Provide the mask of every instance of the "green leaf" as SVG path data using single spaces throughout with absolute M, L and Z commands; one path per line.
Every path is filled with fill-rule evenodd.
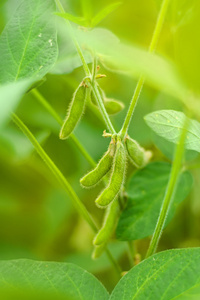
M 23 260 L 0 261 L 0 290 L 8 289 L 12 290 L 17 288 L 29 291 L 43 293 L 43 292 L 50 293 L 55 293 L 56 296 L 60 296 L 67 297 L 67 299 L 80 300 L 78 299 L 86 300 L 90 299 L 97 300 L 105 300 L 109 297 L 108 293 L 99 281 L 91 274 L 75 265 L 67 263 L 47 262 L 40 262 L 21 259 Z
M 178 297 L 188 293 L 200 283 L 200 248 L 192 248 L 190 249 L 181 249 L 171 250 L 159 253 L 145 260 L 131 270 L 122 278 L 114 289 L 109 300 L 129 299 L 134 300 L 154 300 L 191 299 Z
M 10 114 L 16 107 L 19 101 L 33 81 L 26 79 L 24 80 L 19 80 L 21 81 L 5 84 L 0 86 L 0 128 L 4 126 L 9 119 Z
M 1 55 L 0 74 L 0 83 L 11 82 L 23 78 L 36 78 L 36 80 L 43 77 L 51 68 L 55 62 L 57 57 L 57 51 L 56 30 L 54 22 L 54 17 L 52 13 L 54 9 L 54 1 L 48 0 L 44 1 L 38 0 L 23 0 L 8 23 L 0 36 L 0 51 Z
M 65 19 L 73 22 L 81 26 L 86 26 L 88 25 L 88 21 L 84 18 L 82 17 L 78 17 L 73 15 L 69 13 L 55 13 L 56 15 L 61 17 Z
M 145 120 L 148 126 L 153 130 L 160 136 L 171 142 L 176 143 L 178 142 L 180 134 L 183 128 L 184 124 L 185 117 L 184 113 L 172 110 L 159 110 L 161 111 L 156 111 L 145 116 Z M 185 148 L 190 150 L 194 150 L 198 152 L 200 152 L 200 123 L 195 120 L 190 119 L 188 127 L 187 130 L 187 135 L 185 143 Z
M 130 180 L 127 191 L 128 195 L 128 201 L 127 206 L 120 217 L 116 233 L 119 240 L 132 240 L 141 239 L 150 235 L 154 232 L 161 206 L 164 196 L 170 173 L 171 167 L 170 163 L 158 162 L 148 164 L 147 167 L 137 172 Z M 186 198 L 190 191 L 193 183 L 192 175 L 188 172 L 184 172 L 180 176 L 174 198 L 174 200 L 165 225 L 167 225 L 174 215 L 177 205 Z
M 77 31 L 75 33 L 80 43 L 86 45 L 98 54 L 103 63 L 115 68 L 115 70 L 120 70 L 125 71 L 129 74 L 137 78 L 143 74 L 148 84 L 149 82 L 152 86 L 184 101 L 187 90 L 180 78 L 174 65 L 167 59 L 159 55 L 153 54 L 138 46 L 119 43 L 119 41 L 113 33 L 105 29 L 100 28 L 96 28 L 87 32 Z
M 99 23 L 108 15 L 111 13 L 121 5 L 121 2 L 118 2 L 110 4 L 103 9 L 92 19 L 91 23 L 91 27 L 94 27 Z

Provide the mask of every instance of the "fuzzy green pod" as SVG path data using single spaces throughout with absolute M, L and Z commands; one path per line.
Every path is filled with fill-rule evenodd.
M 127 137 L 125 141 L 126 147 L 128 154 L 129 157 L 133 165 L 137 167 L 138 168 L 142 168 L 147 164 L 150 159 L 152 155 L 150 151 L 146 151 L 134 140 L 129 137 Z
M 107 174 L 110 169 L 111 169 L 114 155 L 115 149 L 115 144 L 114 144 L 111 142 L 109 146 L 108 150 L 100 160 L 95 169 L 94 169 L 87 174 L 83 177 L 81 178 L 80 182 L 82 186 L 88 188 L 93 186 L 100 182 L 103 177 Z
M 126 167 L 126 155 L 125 150 L 123 144 L 119 141 L 118 140 L 115 153 L 112 171 L 109 184 L 103 191 L 95 201 L 99 207 L 104 207 L 108 205 L 116 198 L 123 184 L 125 175 Z
M 79 121 L 84 111 L 85 104 L 87 97 L 88 89 L 83 81 L 78 87 L 73 95 L 73 97 L 70 105 L 69 110 L 63 124 L 59 135 L 60 139 L 67 139 L 71 133 L 72 133 Z
M 124 105 L 123 102 L 110 98 L 106 98 L 105 96 L 104 101 L 104 105 L 108 114 L 111 115 L 113 115 L 118 113 L 124 109 Z
M 104 244 L 102 244 L 98 246 L 95 246 L 92 254 L 92 259 L 94 259 L 94 260 L 100 257 L 103 253 L 104 252 L 107 245 L 106 243 Z
M 113 232 L 119 215 L 120 209 L 117 199 L 111 203 L 107 209 L 105 216 L 103 225 L 95 237 L 93 243 L 96 246 L 98 246 L 103 244 L 107 242 L 111 236 Z

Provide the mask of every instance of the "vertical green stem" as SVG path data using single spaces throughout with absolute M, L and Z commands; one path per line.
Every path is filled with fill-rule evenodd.
M 122 140 L 126 136 L 132 117 L 139 98 L 140 94 L 142 90 L 145 79 L 142 75 L 139 79 L 135 90 L 124 122 L 122 128 L 120 132 Z M 170 0 L 163 0 L 158 17 L 152 38 L 149 48 L 149 52 L 151 53 L 155 51 L 158 40 L 162 27 L 167 10 L 168 6 Z
M 93 91 L 95 97 L 99 107 L 102 113 L 102 115 L 106 124 L 107 124 L 107 127 L 111 134 L 115 134 L 116 132 L 111 122 L 106 110 L 100 94 L 97 86 L 95 82 L 91 84 Z
M 104 105 L 103 101 L 99 92 L 96 86 L 95 82 L 94 81 L 91 85 L 91 87 L 92 89 L 97 102 L 100 110 L 103 117 L 108 130 L 113 134 L 116 133 L 105 108 Z M 86 76 L 91 78 L 92 76 L 85 59 L 78 42 L 77 41 L 73 35 L 73 34 L 71 35 L 76 48 L 82 62 L 83 66 Z M 65 13 L 65 11 L 60 1 L 61 0 L 56 0 L 57 5 L 59 9 L 62 13 Z M 70 22 L 66 20 L 67 23 L 71 32 L 71 27 Z
M 155 230 L 151 240 L 149 248 L 146 255 L 146 258 L 154 254 L 157 248 L 165 223 L 170 207 L 172 202 L 176 187 L 180 171 L 182 161 L 184 152 L 184 144 L 187 132 L 188 122 L 189 118 L 186 118 L 183 130 L 182 130 L 179 142 L 176 148 L 174 159 L 168 184 L 163 202 L 160 212 Z
M 58 124 L 62 126 L 63 122 L 61 118 L 53 108 L 48 102 L 40 93 L 37 89 L 33 89 L 31 92 L 36 98 L 43 106 L 53 117 L 58 123 Z M 79 150 L 85 158 L 90 164 L 93 167 L 97 166 L 95 162 L 85 149 L 75 136 L 74 134 L 71 134 L 70 137 L 76 145 Z
M 89 214 L 87 210 L 78 197 L 65 177 L 46 153 L 41 146 L 27 127 L 20 119 L 17 115 L 13 113 L 12 118 L 14 122 L 21 130 L 27 137 L 33 145 L 35 149 L 39 155 L 44 161 L 48 167 L 54 175 L 73 201 L 75 205 L 81 216 L 85 217 L 84 218 L 95 232 L 97 231 L 97 227 L 94 222 L 92 218 Z
M 87 222 L 95 233 L 97 233 L 98 229 L 93 219 L 86 209 L 73 189 L 70 184 L 59 169 L 57 167 L 44 150 L 41 146 L 27 127 L 17 115 L 13 113 L 12 115 L 12 119 L 14 122 L 27 137 L 33 145 L 35 149 L 39 155 L 44 161 L 48 167 L 57 179 L 58 181 L 72 200 L 76 208 L 79 213 Z M 113 265 L 119 276 L 121 276 L 121 272 L 120 268 L 117 263 L 112 256 L 112 255 L 108 249 L 106 251 L 109 259 Z

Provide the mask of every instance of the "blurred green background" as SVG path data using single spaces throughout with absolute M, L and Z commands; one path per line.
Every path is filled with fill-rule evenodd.
M 11 121 L 4 131 L 0 133 L 0 259 L 30 258 L 40 260 L 48 260 L 73 262 L 93 273 L 102 281 L 110 291 L 116 283 L 117 279 L 110 263 L 104 254 L 98 261 L 92 261 L 91 257 L 93 233 L 83 219 L 78 215 L 71 202 L 56 180 L 35 152 L 31 144 Z M 45 150 L 66 177 L 96 221 L 100 224 L 103 216 L 103 211 L 96 208 L 94 201 L 102 186 L 98 186 L 91 190 L 82 190 L 78 180 L 91 168 L 70 139 L 61 142 L 58 137 L 60 127 L 38 102 L 31 92 L 24 96 L 17 109 L 17 113 L 41 143 Z M 167 16 L 157 48 L 157 52 L 173 61 L 177 67 L 181 76 L 192 92 L 199 94 L 200 42 L 199 36 L 200 22 L 200 4 L 196 1 L 171 1 Z M 150 42 L 161 2 L 160 0 L 122 0 L 121 6 L 101 22 L 98 26 L 109 29 L 121 39 L 143 47 L 147 49 Z M 165 145 L 161 139 L 154 136 L 143 120 L 143 116 L 152 111 L 160 109 L 168 109 L 183 110 L 182 104 L 172 97 L 167 96 L 163 93 L 145 85 L 142 93 L 131 124 L 129 134 L 143 146 L 154 151 L 154 160 L 160 160 L 171 161 L 173 154 L 169 144 Z M 200 246 L 200 229 L 199 172 L 198 168 L 192 171 L 194 176 L 194 186 L 191 195 L 180 205 L 174 218 L 163 234 L 159 250 L 172 248 Z M 63 119 L 74 91 L 84 76 L 82 68 L 80 67 L 65 75 L 48 74 L 45 83 L 37 88 Z M 107 148 L 109 141 L 101 136 L 105 127 L 98 110 L 88 106 L 84 116 L 75 132 L 76 136 L 95 160 L 98 161 Z M 125 109 L 117 115 L 110 117 L 116 128 L 120 129 L 136 84 L 136 81 L 124 74 L 111 72 L 102 66 L 100 72 L 108 76 L 98 81 L 108 96 L 123 101 Z M 130 268 L 127 256 L 127 246 L 125 242 L 117 242 L 113 240 L 110 246 L 113 254 L 118 259 L 124 271 Z M 1 32 L 14 11 L 18 1 L 14 0 L 9 2 L 0 0 L 0 30 Z M 83 16 L 81 0 L 63 0 L 66 11 L 78 16 Z M 106 5 L 114 1 L 106 0 L 95 1 L 87 0 L 91 15 L 95 14 Z M 136 241 L 137 252 L 144 256 L 149 242 L 148 238 L 141 241 Z M 128 176 L 136 171 L 129 165 Z

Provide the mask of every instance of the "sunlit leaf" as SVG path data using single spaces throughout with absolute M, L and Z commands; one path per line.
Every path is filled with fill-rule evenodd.
M 180 78 L 174 66 L 168 59 L 163 57 L 159 55 L 148 53 L 148 51 L 139 47 L 134 45 L 130 45 L 119 43 L 119 41 L 113 33 L 105 29 L 97 28 L 91 31 L 85 32 L 77 31 L 76 35 L 79 40 L 81 44 L 87 45 L 87 47 L 92 49 L 98 54 L 100 58 L 104 63 L 108 63 L 112 66 L 118 69 L 125 71 L 134 77 L 138 77 L 142 74 L 147 79 L 145 80 L 154 87 L 167 93 L 173 96 L 184 100 L 187 93 L 187 90 Z
M 151 300 L 160 299 L 164 300 L 177 299 L 191 299 L 189 298 L 181 298 L 184 294 L 188 295 L 192 294 L 192 289 L 197 288 L 200 284 L 200 275 L 199 271 L 200 265 L 200 248 L 189 249 L 181 249 L 171 250 L 159 253 L 149 258 L 133 268 L 122 278 L 114 289 L 109 300 L 129 299 L 134 300 L 142 300 L 146 299 Z M 199 296 L 199 289 L 197 289 L 198 294 Z
M 160 210 L 169 178 L 171 166 L 170 164 L 162 162 L 157 162 L 149 164 L 146 168 L 139 171 L 134 175 L 132 177 L 129 183 L 127 191 L 128 195 L 128 202 L 126 208 L 121 214 L 117 228 L 117 238 L 123 240 L 132 240 L 141 239 L 150 235 L 153 234 L 158 218 Z M 193 183 L 192 175 L 188 172 L 184 172 L 180 177 L 173 200 L 172 205 L 165 224 L 166 226 L 172 218 L 178 204 L 186 198 L 190 191 Z
M 0 88 L 0 127 L 7 121 L 11 111 L 15 109 L 19 101 L 33 82 L 40 79 L 51 69 L 57 58 L 57 51 L 56 30 L 52 13 L 54 9 L 54 3 L 50 0 L 45 1 L 35 0 L 26 0 L 21 2 L 0 36 L 0 53 L 1 57 L 0 72 L 0 83 L 2 84 Z
M 184 127 L 184 123 L 185 117 L 184 113 L 172 110 L 162 110 L 160 111 L 156 111 L 145 116 L 145 120 L 148 126 L 159 135 L 169 141 L 175 143 L 177 143 L 181 132 Z M 188 127 L 186 130 L 187 130 L 187 134 L 185 144 L 185 148 L 187 149 L 194 150 L 198 152 L 200 152 L 200 123 L 195 120 L 190 119 Z

